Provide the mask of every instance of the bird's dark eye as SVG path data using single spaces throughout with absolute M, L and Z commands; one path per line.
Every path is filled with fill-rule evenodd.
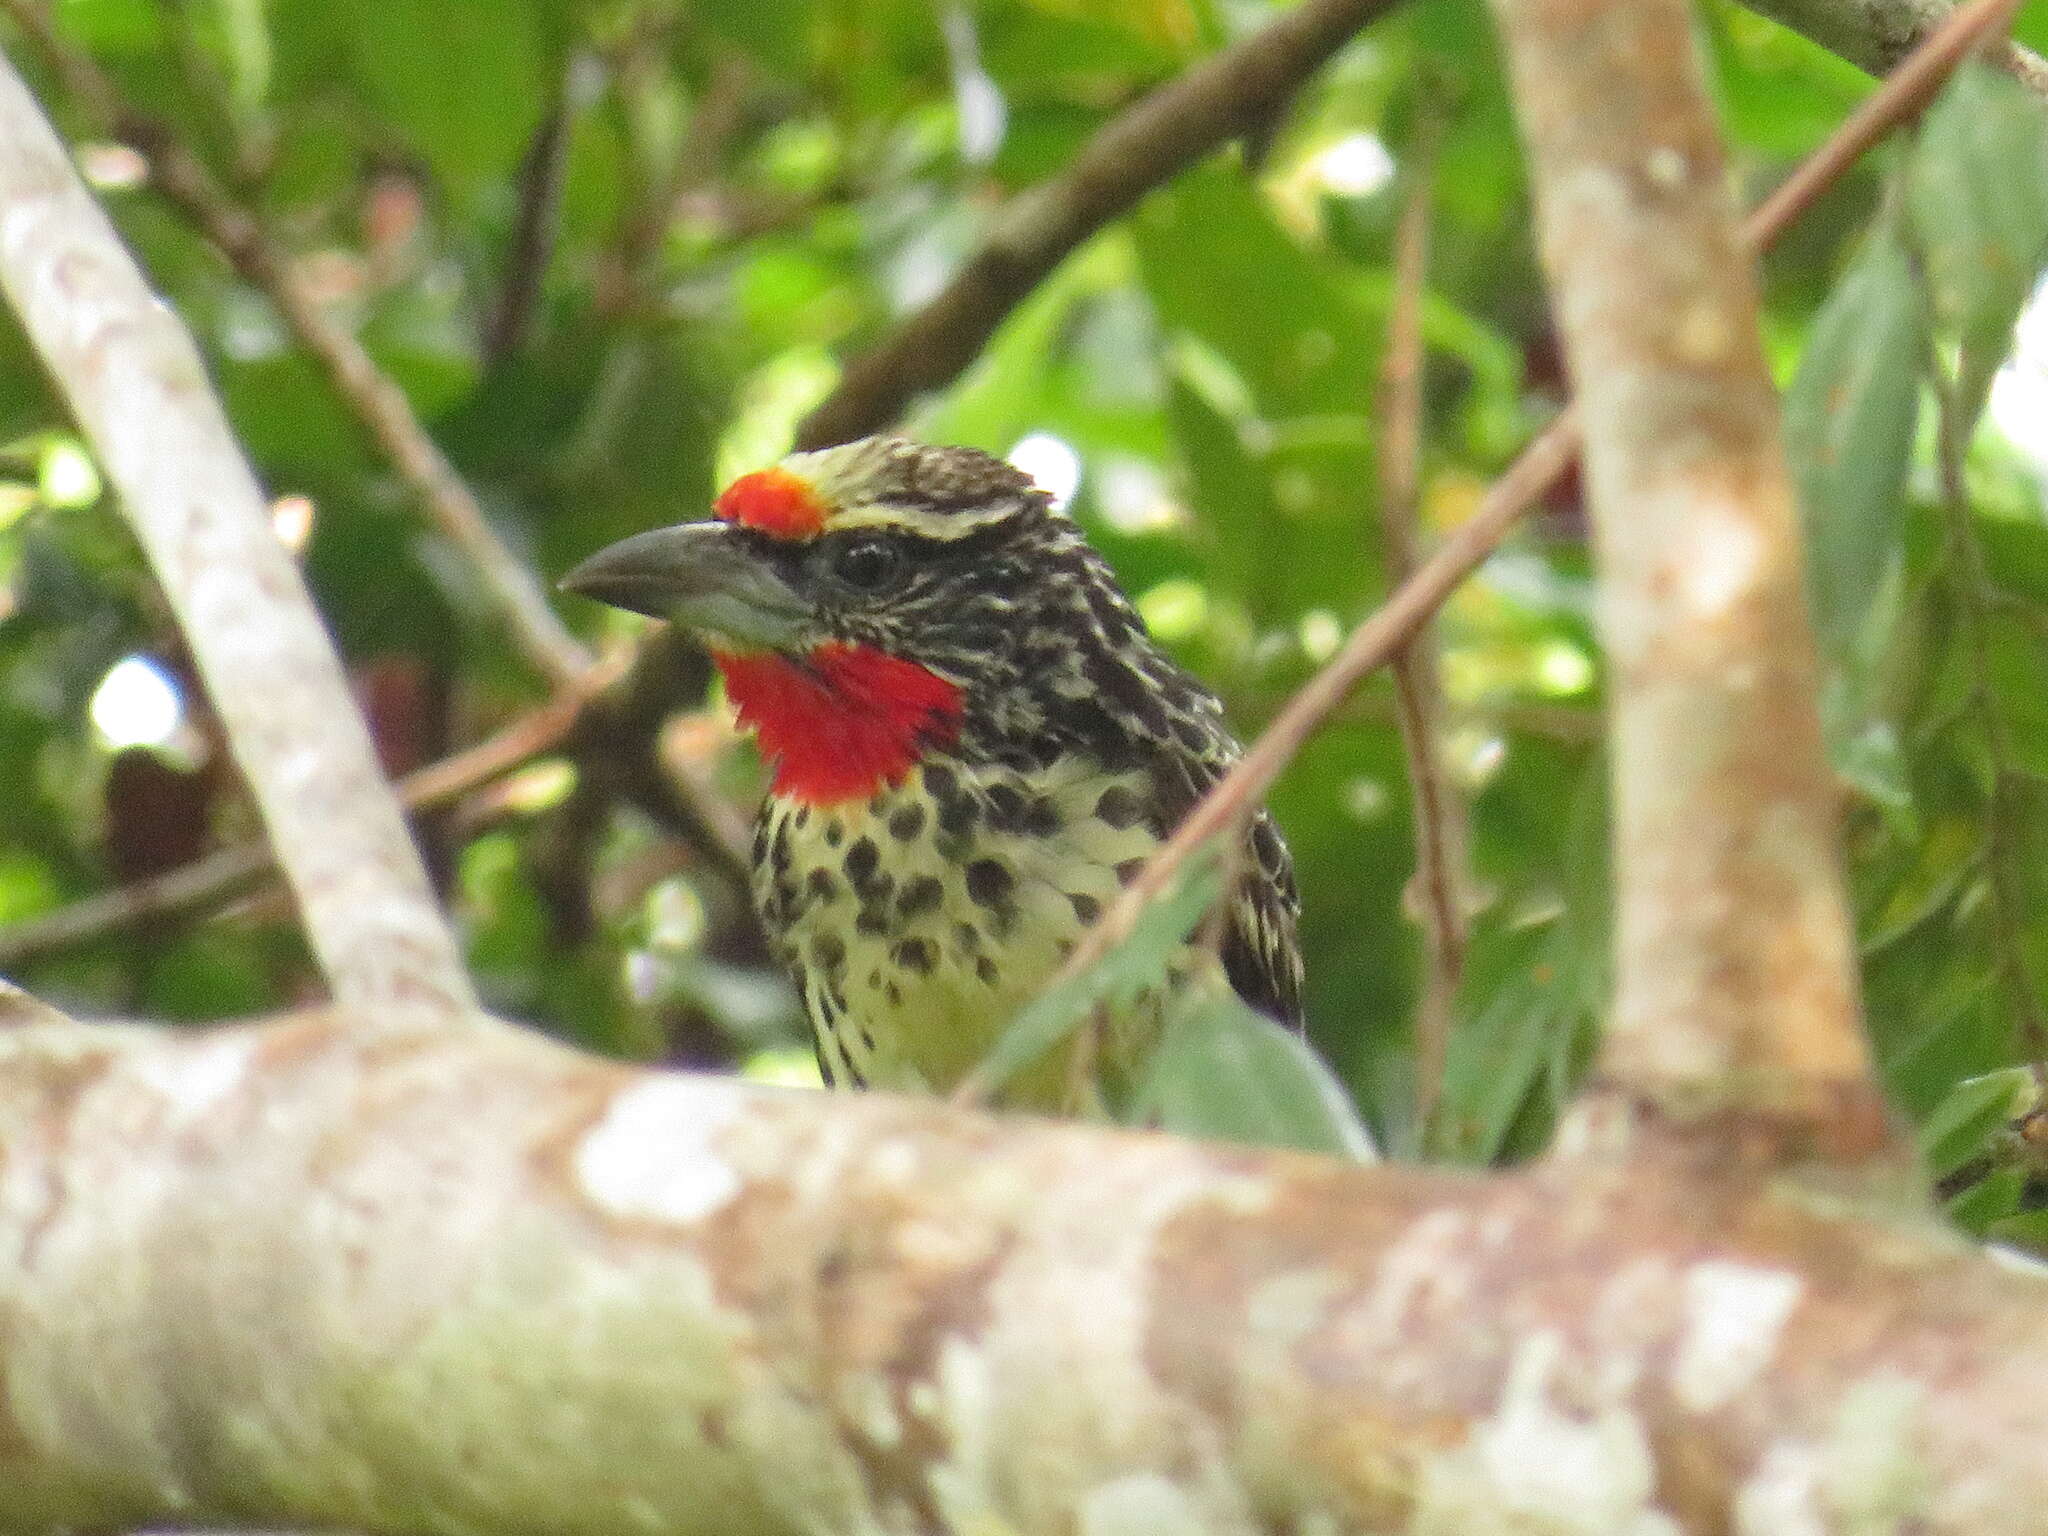
M 864 539 L 847 544 L 833 555 L 831 567 L 834 577 L 847 588 L 866 593 L 873 593 L 887 586 L 898 573 L 901 562 L 900 552 L 891 544 L 881 539 Z

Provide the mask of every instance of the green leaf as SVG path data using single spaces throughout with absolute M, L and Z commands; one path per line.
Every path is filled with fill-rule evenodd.
M 2029 1250 L 2036 1254 L 2048 1253 L 2048 1210 L 2028 1209 L 1992 1222 L 1986 1227 L 1984 1235 L 1991 1241 Z
M 1994 374 L 2007 349 L 2011 330 L 2048 256 L 2048 121 L 2037 98 L 2015 81 L 1984 64 L 1965 64 L 1928 113 L 1909 164 L 1908 195 L 1915 246 L 1924 256 L 1930 295 L 1937 318 L 1960 344 L 1959 390 L 1966 428 L 1974 424 Z
M 1852 665 L 1871 610 L 1899 546 L 1905 477 L 1913 445 L 1926 331 L 1922 301 L 1909 258 L 1888 224 L 1873 233 L 1818 315 L 1785 403 L 1787 447 L 1801 491 L 1807 531 L 1809 589 L 1822 650 L 1837 668 Z
M 386 3 L 352 7 L 349 37 L 359 87 L 412 146 L 429 161 L 445 186 L 464 196 L 513 172 L 553 95 L 540 12 L 529 0 L 439 0 L 433 5 Z
M 1377 1157 L 1373 1142 L 1347 1092 L 1305 1041 L 1282 1025 L 1249 1007 L 1214 973 L 1209 984 L 1191 987 L 1179 998 L 1133 1098 L 1132 1118 L 1176 1133 L 1258 1145 L 1279 1146 L 1367 1163 Z
M 1998 1170 L 1985 1179 L 1966 1188 L 1949 1201 L 1946 1211 L 1952 1221 L 1967 1231 L 1982 1235 L 1995 1225 L 2016 1216 L 2026 1191 L 2027 1177 L 2025 1170 L 2013 1167 Z
M 977 1069 L 992 1089 L 997 1089 L 1062 1042 L 1098 1007 L 1113 1011 L 1134 1006 L 1139 994 L 1165 983 L 1169 962 L 1222 893 L 1222 849 L 1212 844 L 1188 859 L 1174 883 L 1144 910 L 1130 936 L 1094 966 L 1047 989 L 1013 1018 Z
M 1282 229 L 1241 169 L 1220 163 L 1190 172 L 1146 203 L 1132 225 L 1144 282 L 1167 328 L 1197 336 L 1227 360 L 1248 385 L 1258 414 L 1277 421 L 1300 414 L 1359 413 L 1370 394 L 1377 359 L 1362 317 L 1336 282 L 1332 268 L 1302 247 Z M 1246 274 L 1256 274 L 1257 301 L 1247 303 Z
M 1990 1151 L 1992 1142 L 2034 1099 L 2033 1073 L 2024 1068 L 2010 1068 L 1959 1081 L 1923 1125 L 1919 1137 L 1921 1159 L 1930 1176 L 1942 1179 Z

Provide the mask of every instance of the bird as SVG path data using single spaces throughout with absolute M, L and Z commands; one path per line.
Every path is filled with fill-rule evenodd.
M 602 549 L 561 579 L 565 590 L 693 629 L 710 650 L 740 724 L 754 733 L 770 779 L 752 843 L 752 897 L 812 1024 L 822 1077 L 832 1085 L 946 1094 L 978 1065 L 1009 1020 L 1053 978 L 1082 935 L 1241 751 L 1214 693 L 1160 650 L 1103 557 L 1027 473 L 981 450 L 882 435 L 802 453 L 738 477 L 715 498 L 710 518 L 646 531 Z M 1215 930 L 1222 975 L 1249 1006 L 1298 1031 L 1302 1019 L 1297 890 L 1287 846 L 1270 815 L 1261 809 L 1246 825 Z M 1109 1026 L 1088 1091 L 1095 1109 L 1130 1087 L 1159 1031 L 1164 1004 L 1158 997 Z M 997 1095 L 1009 1107 L 1076 1112 L 1075 1085 L 1050 1051 Z M 1189 985 L 1186 965 L 1167 984 Z

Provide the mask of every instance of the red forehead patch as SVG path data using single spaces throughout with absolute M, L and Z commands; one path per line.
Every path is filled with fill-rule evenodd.
M 780 539 L 795 540 L 808 539 L 820 531 L 826 519 L 826 507 L 813 488 L 801 477 L 778 466 L 740 476 L 713 503 L 717 517 Z

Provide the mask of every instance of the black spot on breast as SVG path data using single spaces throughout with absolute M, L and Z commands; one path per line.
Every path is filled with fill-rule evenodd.
M 847 876 L 857 892 L 863 890 L 876 874 L 879 866 L 879 852 L 874 842 L 864 835 L 851 845 L 844 856 L 843 865 Z
M 943 901 L 944 891 L 943 883 L 935 876 L 925 875 L 911 880 L 904 888 L 897 902 L 898 913 L 906 919 L 937 909 Z
M 985 955 L 976 960 L 976 974 L 983 983 L 992 987 L 996 985 L 1000 978 L 1000 972 L 994 961 Z
M 973 831 L 978 818 L 977 807 L 972 799 L 963 795 L 944 803 L 939 812 L 938 823 L 942 832 L 955 839 L 965 838 Z
M 1120 883 L 1129 884 L 1142 871 L 1147 861 L 1143 858 L 1134 858 L 1120 862 L 1114 869 Z
M 1096 803 L 1095 815 L 1112 828 L 1121 830 L 1135 825 L 1143 814 L 1143 806 L 1136 792 L 1127 785 L 1117 784 L 1105 789 Z
M 891 814 L 887 823 L 890 835 L 900 841 L 909 841 L 915 838 L 923 829 L 927 817 L 923 803 L 914 801 L 900 807 Z
M 923 768 L 923 781 L 928 794 L 935 799 L 943 800 L 957 793 L 958 787 L 956 775 L 949 768 L 934 765 Z
M 794 821 L 795 826 L 800 830 L 807 829 L 811 818 L 811 807 L 807 805 L 800 805 L 795 812 Z
M 1204 754 L 1214 745 L 1211 735 L 1198 721 L 1190 718 L 1181 718 L 1174 723 L 1173 732 L 1183 747 L 1194 753 Z
M 1014 888 L 1014 878 L 1008 868 L 995 859 L 983 858 L 968 864 L 965 874 L 965 882 L 969 896 L 976 904 L 993 909 L 1000 908 L 1007 904 Z
M 1093 923 L 1100 914 L 1100 903 L 1092 896 L 1082 893 L 1068 893 L 1068 900 L 1077 919 L 1084 924 Z
M 827 824 L 825 831 L 825 841 L 828 847 L 837 849 L 841 844 L 844 837 L 844 825 L 840 822 L 835 820 Z
M 979 949 L 981 942 L 981 935 L 978 929 L 969 923 L 961 922 L 955 925 L 955 938 L 957 946 L 963 953 L 972 953 Z
M 919 938 L 909 938 L 898 942 L 891 951 L 897 963 L 904 968 L 921 975 L 930 973 L 937 958 L 932 947 L 926 940 Z
M 987 795 L 990 826 L 996 830 L 1010 832 L 1021 830 L 1026 808 L 1026 797 L 1013 784 L 997 783 L 989 788 Z
M 846 956 L 844 943 L 838 934 L 831 932 L 821 932 L 812 938 L 810 948 L 813 960 L 829 973 L 836 973 L 843 968 Z
M 857 914 L 855 922 L 856 928 L 860 933 L 870 936 L 884 936 L 890 931 L 890 924 L 885 912 L 877 907 L 865 907 Z
M 838 882 L 830 871 L 822 867 L 814 867 L 808 874 L 806 884 L 811 895 L 818 900 L 828 902 L 836 898 L 838 891 Z
M 767 859 L 771 836 L 771 825 L 766 817 L 756 823 L 751 847 L 752 859 L 758 865 Z
M 902 1007 L 902 996 L 901 991 L 896 981 L 890 980 L 885 984 L 884 993 L 891 1007 Z

